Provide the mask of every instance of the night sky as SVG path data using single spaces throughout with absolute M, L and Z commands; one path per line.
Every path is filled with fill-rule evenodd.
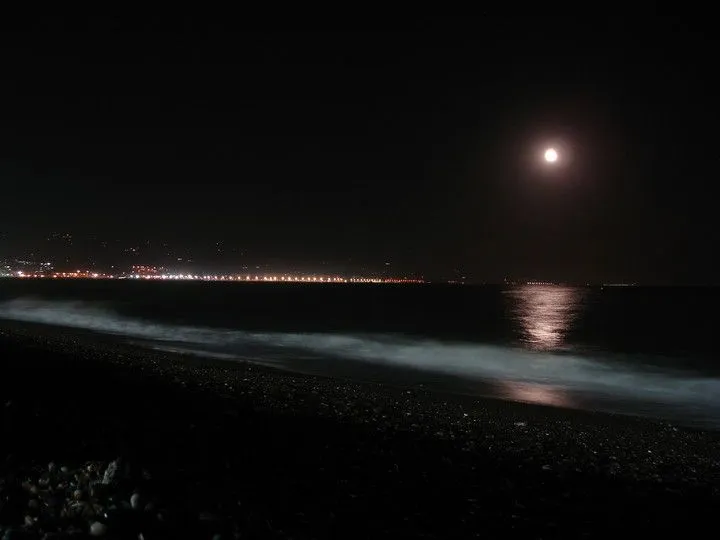
M 9 252 L 55 231 L 133 242 L 172 243 L 202 253 L 222 242 L 226 265 L 249 258 L 305 268 L 324 261 L 352 269 L 380 267 L 390 261 L 392 270 L 446 278 L 461 274 L 474 281 L 499 281 L 506 277 L 577 281 L 633 281 L 645 283 L 718 283 L 718 207 L 714 194 L 720 166 L 717 43 L 710 23 L 644 14 L 640 17 L 528 18 L 411 18 L 380 28 L 315 23 L 210 19 L 191 14 L 152 21 L 135 18 L 43 19 L 2 33 L 0 95 L 0 232 L 0 248 Z M 548 167 L 540 158 L 547 145 L 560 149 L 562 163 Z

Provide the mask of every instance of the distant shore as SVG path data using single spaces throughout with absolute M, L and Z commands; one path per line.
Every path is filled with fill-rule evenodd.
M 4 440 L 0 454 L 1 491 L 15 495 L 0 504 L 0 528 L 14 528 L 34 534 L 68 526 L 70 517 L 50 519 L 38 509 L 25 478 L 42 478 L 50 462 L 104 469 L 119 456 L 135 470 L 148 470 L 152 480 L 132 474 L 117 489 L 126 506 L 107 495 L 81 495 L 97 507 L 93 515 L 71 518 L 78 531 L 99 522 L 110 533 L 151 527 L 157 537 L 238 535 L 267 538 L 341 537 L 346 538 L 449 537 L 605 537 L 637 527 L 644 532 L 692 531 L 711 526 L 720 498 L 720 434 L 635 418 L 430 393 L 422 389 L 359 383 L 291 373 L 250 365 L 141 350 L 90 334 L 1 321 L 0 326 L 0 391 Z M 125 529 L 98 509 L 125 507 Z M 128 501 L 133 492 L 153 502 L 152 509 L 134 510 Z

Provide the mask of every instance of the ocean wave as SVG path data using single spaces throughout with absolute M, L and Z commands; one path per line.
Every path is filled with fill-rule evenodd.
M 469 379 L 549 385 L 572 392 L 597 392 L 630 399 L 641 399 L 658 402 L 716 408 L 720 407 L 720 379 L 677 371 L 641 369 L 628 358 L 624 362 L 611 361 L 601 356 L 588 357 L 473 343 L 449 343 L 426 339 L 380 334 L 375 335 L 277 332 L 252 332 L 239 329 L 226 329 L 166 324 L 123 316 L 109 309 L 87 302 L 50 301 L 39 299 L 17 299 L 0 304 L 0 318 L 12 320 L 75 328 L 137 340 L 150 347 L 161 348 L 175 347 L 210 356 L 248 360 L 255 358 L 263 362 L 281 359 L 290 368 L 304 357 L 322 358 L 331 362 L 354 361 L 451 375 Z

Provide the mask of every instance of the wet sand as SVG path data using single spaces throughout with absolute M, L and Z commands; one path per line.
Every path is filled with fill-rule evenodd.
M 211 537 L 216 533 L 228 538 L 514 538 L 598 538 L 616 534 L 692 533 L 710 529 L 720 498 L 720 435 L 642 419 L 432 393 L 419 388 L 362 383 L 290 373 L 256 366 L 144 351 L 85 333 L 2 323 L 0 330 L 0 402 L 2 413 L 0 527 L 40 537 L 50 529 L 88 531 L 91 522 L 103 522 L 106 537 L 148 538 Z M 90 494 L 93 478 L 86 478 L 89 515 L 51 519 L 45 511 L 47 491 L 66 497 L 70 487 L 33 490 L 29 482 L 45 482 L 49 463 L 63 464 L 72 472 L 80 467 L 104 469 L 119 456 L 123 477 L 97 496 Z M 153 504 L 133 510 L 128 502 L 134 492 Z

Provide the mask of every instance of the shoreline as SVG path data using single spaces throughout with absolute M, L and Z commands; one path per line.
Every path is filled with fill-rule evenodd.
M 0 320 L 0 339 L 6 337 L 34 342 L 41 347 L 53 350 L 57 347 L 74 349 L 83 357 L 88 354 L 112 355 L 107 360 L 127 369 L 140 369 L 146 377 L 148 370 L 155 375 L 167 378 L 166 370 L 182 377 L 193 373 L 215 383 L 215 391 L 226 397 L 232 397 L 232 392 L 228 392 L 225 379 L 249 373 L 290 383 L 307 382 L 319 383 L 325 390 L 345 392 L 348 387 L 355 392 L 360 391 L 374 393 L 385 398 L 409 392 L 423 402 L 435 406 L 452 404 L 460 414 L 466 409 L 480 408 L 493 410 L 497 414 L 528 417 L 539 415 L 558 420 L 567 420 L 595 426 L 627 424 L 630 429 L 643 425 L 651 425 L 661 429 L 669 427 L 711 434 L 716 433 L 720 442 L 720 431 L 703 426 L 684 424 L 665 419 L 642 415 L 564 406 L 509 399 L 487 395 L 431 388 L 422 383 L 404 383 L 397 377 L 382 381 L 341 377 L 242 360 L 147 348 L 110 334 L 103 334 L 81 328 L 69 328 L 37 323 Z M 448 380 L 461 379 L 452 375 L 437 375 Z M 402 368 L 392 369 L 402 375 L 406 373 Z M 184 381 L 186 387 L 193 378 L 188 379 Z M 312 409 L 309 413 L 314 414 L 319 411 Z M 118 358 L 112 357 L 117 352 Z
M 720 499 L 720 434 L 639 418 L 464 396 L 441 395 L 423 390 L 300 375 L 267 367 L 148 351 L 84 333 L 0 322 L 0 392 L 15 416 L 8 417 L 7 405 L 3 427 L 9 443 L 4 445 L 3 478 L 22 475 L 60 459 L 78 462 L 124 458 L 152 471 L 158 480 L 153 490 L 167 507 L 192 517 L 211 511 L 239 530 L 262 538 L 299 537 L 395 537 L 399 534 L 442 538 L 474 536 L 505 537 L 572 536 L 599 537 L 636 526 L 663 532 L 670 526 L 686 531 L 711 522 Z

